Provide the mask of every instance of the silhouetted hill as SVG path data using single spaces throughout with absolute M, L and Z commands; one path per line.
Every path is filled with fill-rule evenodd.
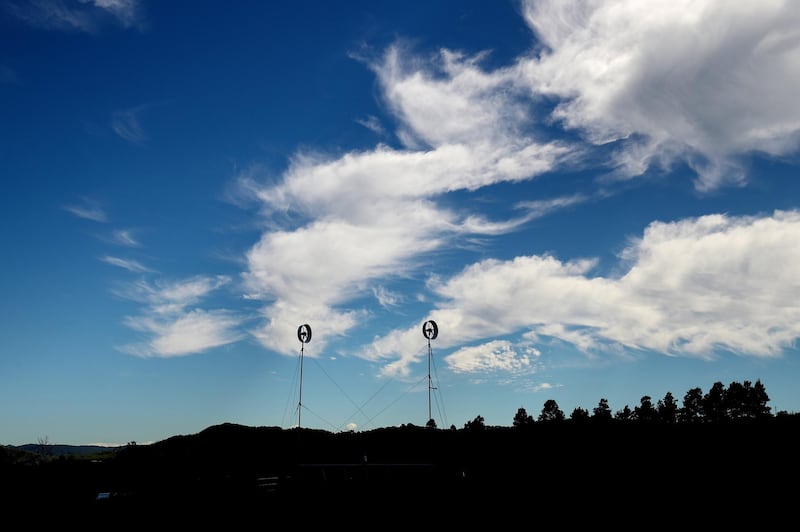
M 43 454 L 51 456 L 57 456 L 74 455 L 78 456 L 97 455 L 115 451 L 118 447 L 91 445 L 75 445 L 47 444 L 43 445 L 39 444 L 26 444 L 15 447 L 18 449 L 37 454 Z
M 9 502 L 34 493 L 43 505 L 57 505 L 93 516 L 125 515 L 129 520 L 168 515 L 181 520 L 236 519 L 298 510 L 304 524 L 323 522 L 333 512 L 379 513 L 386 519 L 411 524 L 424 506 L 449 501 L 450 511 L 440 522 L 476 524 L 490 513 L 497 519 L 557 510 L 563 527 L 592 518 L 609 522 L 612 514 L 623 520 L 632 520 L 631 508 L 648 512 L 649 518 L 680 526 L 691 508 L 694 518 L 724 522 L 736 514 L 743 519 L 760 518 L 762 526 L 795 505 L 794 481 L 800 468 L 795 444 L 798 420 L 788 418 L 713 424 L 666 425 L 641 423 L 545 422 L 522 428 L 494 427 L 454 430 L 431 429 L 410 425 L 359 432 L 332 433 L 318 430 L 244 426 L 233 424 L 214 425 L 196 434 L 176 436 L 150 445 L 128 445 L 100 460 L 65 455 L 39 463 L 3 464 L 3 499 Z M 434 515 L 426 513 L 423 522 L 431 523 Z

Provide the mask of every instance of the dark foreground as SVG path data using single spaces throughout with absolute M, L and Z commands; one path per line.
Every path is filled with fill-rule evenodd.
M 661 529 L 668 526 L 690 529 L 725 526 L 758 526 L 759 531 L 775 529 L 797 519 L 799 459 L 795 426 L 773 423 L 706 427 L 638 427 L 556 426 L 524 431 L 506 428 L 475 431 L 431 430 L 418 427 L 404 427 L 360 433 L 342 433 L 219 425 L 195 435 L 175 437 L 152 445 L 127 448 L 102 459 L 61 459 L 38 465 L 8 465 L 3 468 L 3 512 L 6 517 L 106 530 L 136 527 L 223 527 L 227 530 L 297 526 L 346 526 L 350 528 L 460 526 L 522 527 L 555 526 L 562 528 L 610 526 L 640 530 Z

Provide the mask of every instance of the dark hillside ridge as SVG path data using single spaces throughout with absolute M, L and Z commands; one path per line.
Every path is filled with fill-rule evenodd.
M 119 448 L 102 461 L 63 456 L 38 464 L 3 464 L 3 501 L 35 495 L 44 504 L 56 504 L 91 514 L 125 513 L 143 518 L 156 510 L 186 517 L 244 516 L 286 510 L 300 505 L 319 510 L 303 517 L 316 520 L 329 511 L 358 508 L 374 511 L 407 508 L 429 501 L 457 500 L 461 519 L 471 510 L 512 512 L 524 509 L 571 506 L 581 511 L 561 516 L 565 520 L 585 518 L 588 512 L 601 516 L 614 509 L 660 507 L 661 519 L 672 520 L 689 507 L 717 518 L 736 512 L 764 520 L 796 505 L 795 485 L 800 463 L 797 450 L 798 418 L 790 417 L 720 423 L 676 424 L 569 422 L 545 422 L 526 427 L 484 427 L 479 429 L 443 430 L 410 425 L 359 432 L 331 433 L 323 430 L 215 425 L 193 435 L 175 436 L 153 444 Z
M 51 444 L 42 445 L 40 444 L 25 444 L 15 447 L 28 452 L 53 456 L 66 456 L 75 455 L 79 456 L 94 455 L 105 453 L 113 452 L 117 447 L 90 445 L 73 445 Z

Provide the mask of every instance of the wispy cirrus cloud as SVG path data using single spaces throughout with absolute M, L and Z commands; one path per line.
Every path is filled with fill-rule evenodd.
M 134 235 L 134 231 L 129 229 L 123 229 L 119 230 L 112 231 L 111 241 L 116 244 L 121 246 L 128 247 L 136 248 L 141 246 L 140 242 L 136 239 Z
M 373 288 L 373 294 L 381 306 L 387 308 L 397 306 L 402 302 L 403 298 L 402 294 L 396 293 L 382 286 L 377 286 Z
M 356 122 L 368 129 L 379 135 L 383 136 L 387 133 L 385 129 L 378 118 L 372 115 L 371 115 L 364 119 L 357 119 Z
M 147 106 L 142 105 L 133 108 L 116 111 L 112 114 L 111 127 L 116 134 L 123 139 L 132 143 L 138 144 L 145 141 L 147 137 L 140 123 L 140 116 Z
M 431 289 L 440 299 L 431 317 L 449 332 L 437 340 L 440 348 L 512 334 L 524 333 L 524 343 L 536 342 L 543 337 L 555 338 L 589 352 L 617 346 L 679 356 L 713 358 L 727 351 L 743 356 L 775 357 L 800 337 L 800 275 L 793 266 L 800 260 L 800 246 L 790 246 L 786 242 L 800 242 L 800 211 L 778 211 L 767 217 L 733 217 L 719 214 L 667 223 L 654 221 L 639 239 L 633 240 L 620 256 L 621 264 L 627 267 L 619 278 L 593 275 L 596 260 L 562 262 L 551 256 L 522 256 L 506 261 L 489 259 L 469 266 L 452 278 L 432 280 Z M 417 325 L 406 330 L 396 330 L 375 342 L 362 356 L 374 360 L 387 359 L 393 372 L 404 376 L 421 356 L 411 348 L 419 344 L 419 331 Z M 485 349 L 461 349 L 458 357 L 447 360 L 459 371 L 483 371 L 487 359 Z
M 98 259 L 104 262 L 127 270 L 132 272 L 141 273 L 152 272 L 153 270 L 145 266 L 138 261 L 131 259 L 123 259 L 123 258 L 106 255 L 101 257 Z
M 142 28 L 144 23 L 143 9 L 139 0 L 31 0 L 23 2 L 12 0 L 4 4 L 4 10 L 33 27 L 48 30 L 95 32 L 106 25 L 117 25 L 123 28 Z
M 145 307 L 140 315 L 126 317 L 125 324 L 132 329 L 145 334 L 147 340 L 118 347 L 122 351 L 141 357 L 169 357 L 190 355 L 204 352 L 210 349 L 239 341 L 245 335 L 239 330 L 243 320 L 239 315 L 224 309 L 201 309 L 197 305 L 214 291 L 228 284 L 232 280 L 226 276 L 197 276 L 192 278 L 171 282 L 150 283 L 143 281 L 126 285 L 116 293 L 122 297 L 143 303 Z
M 588 195 L 581 193 L 578 193 L 568 196 L 538 200 L 521 201 L 516 204 L 515 208 L 529 212 L 528 218 L 533 219 L 545 216 L 553 212 L 585 202 L 589 199 Z
M 64 205 L 63 209 L 80 218 L 86 219 L 103 223 L 108 222 L 108 216 L 104 210 L 98 202 L 89 198 L 83 198 L 79 204 Z

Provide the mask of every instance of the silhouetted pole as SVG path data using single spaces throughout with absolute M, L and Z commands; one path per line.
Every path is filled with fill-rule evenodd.
M 431 351 L 430 338 L 428 341 L 428 414 L 429 412 L 428 419 L 428 423 L 432 419 L 431 402 L 432 381 L 431 378 Z
M 431 392 L 433 388 L 432 386 L 431 371 L 431 361 L 432 353 L 430 341 L 438 336 L 438 326 L 432 319 L 423 323 L 423 335 L 428 339 L 428 392 L 428 421 L 426 422 L 426 426 L 432 420 L 431 405 Z
M 299 389 L 298 412 L 298 428 L 301 428 L 302 395 L 303 368 L 304 354 L 304 345 L 310 341 L 312 333 L 309 324 L 302 324 L 297 331 L 297 336 L 301 343 L 300 366 L 300 380 Z

